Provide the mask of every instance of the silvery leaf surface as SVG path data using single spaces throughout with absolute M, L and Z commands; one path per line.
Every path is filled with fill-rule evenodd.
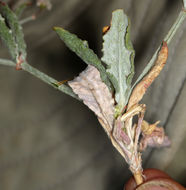
M 112 15 L 111 25 L 110 28 L 103 37 L 104 42 L 102 52 L 103 50 L 103 56 L 101 60 L 107 65 L 107 73 L 115 89 L 115 99 L 118 105 L 116 106 L 118 107 L 120 113 L 122 111 L 128 100 L 128 94 L 130 90 L 131 86 L 131 83 L 134 72 L 134 52 L 130 38 L 130 24 L 128 18 L 124 13 L 123 10 L 120 10 L 120 9 L 113 12 Z

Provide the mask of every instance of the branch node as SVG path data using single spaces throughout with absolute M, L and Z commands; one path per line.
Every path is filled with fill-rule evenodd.
M 20 54 L 17 59 L 16 68 L 16 70 L 22 70 L 21 64 L 25 61 L 22 59 L 22 55 Z

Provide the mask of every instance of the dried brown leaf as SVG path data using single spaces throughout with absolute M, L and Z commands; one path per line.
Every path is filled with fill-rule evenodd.
M 147 75 L 138 83 L 132 92 L 131 96 L 130 97 L 127 109 L 130 109 L 133 105 L 138 104 L 138 103 L 143 97 L 147 89 L 155 79 L 160 73 L 164 66 L 167 60 L 168 56 L 168 47 L 166 42 L 163 42 L 162 46 L 160 50 L 157 58 L 154 65 Z
M 143 120 L 142 125 L 142 130 L 143 134 L 148 135 L 149 135 L 155 130 L 157 126 L 160 122 L 161 121 L 158 121 L 153 124 L 149 124 L 147 121 Z
M 108 135 L 109 135 L 113 127 L 114 117 L 114 100 L 111 93 L 108 88 L 102 80 L 101 80 L 99 71 L 93 66 L 89 65 L 88 66 L 78 77 L 76 77 L 73 81 L 69 81 L 68 83 L 73 90 L 79 97 L 79 98 L 83 100 L 84 104 L 88 106 L 98 117 L 98 119 L 106 131 Z
M 166 136 L 163 128 L 161 127 L 157 127 L 157 121 L 155 124 L 151 124 L 151 125 L 146 122 L 142 124 L 146 126 L 142 126 L 142 128 L 144 127 L 146 128 L 145 131 L 142 132 L 142 136 L 143 136 L 140 142 L 140 143 L 139 147 L 140 151 L 144 151 L 147 147 L 147 146 L 152 147 L 165 147 L 170 146 L 171 143 L 168 137 L 169 136 Z M 147 128 L 149 128 L 149 132 L 148 130 Z

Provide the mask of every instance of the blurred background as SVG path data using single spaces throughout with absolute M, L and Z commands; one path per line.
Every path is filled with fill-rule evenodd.
M 0 190 L 68 190 L 72 189 L 107 190 L 121 190 L 127 180 L 131 175 L 125 162 L 118 152 L 114 149 L 93 113 L 85 105 L 45 84 L 24 71 L 17 71 L 13 68 L 0 65 Z M 119 8 L 123 9 L 131 20 L 131 27 L 132 39 L 136 54 L 135 58 L 136 78 L 143 69 L 165 36 L 175 20 L 182 6 L 181 0 L 99 0 L 51 0 L 52 8 L 48 11 L 42 11 L 35 21 L 24 24 L 25 39 L 27 43 L 28 61 L 31 65 L 60 81 L 67 79 L 72 79 L 87 66 L 75 54 L 70 51 L 52 30 L 53 26 L 61 26 L 89 42 L 89 46 L 101 57 L 102 43 L 102 26 L 109 25 L 112 11 Z M 160 125 L 164 127 L 172 142 L 172 147 L 161 149 L 148 149 L 143 155 L 143 168 L 158 168 L 166 172 L 181 184 L 186 186 L 185 178 L 186 174 L 186 96 L 186 29 L 186 22 L 184 22 L 169 47 L 169 55 L 168 62 L 158 78 L 152 85 L 143 99 L 143 103 L 147 104 L 145 119 L 150 122 L 161 121 Z M 0 57 L 7 57 L 7 49 L 0 43 Z M 36 7 L 28 9 L 25 14 L 29 15 L 33 13 Z

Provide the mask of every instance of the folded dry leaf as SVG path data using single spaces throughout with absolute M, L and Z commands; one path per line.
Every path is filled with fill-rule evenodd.
M 143 97 L 146 92 L 147 89 L 152 83 L 155 79 L 160 73 L 164 66 L 167 60 L 168 56 L 168 47 L 166 42 L 163 42 L 162 46 L 160 50 L 157 58 L 154 64 L 154 65 L 144 78 L 137 84 L 132 92 L 132 93 L 129 100 L 127 110 L 128 110 L 133 106 L 139 103 L 139 102 Z
M 148 126 L 149 132 L 145 131 L 146 132 L 142 132 L 142 137 L 140 141 L 139 148 L 140 151 L 144 151 L 147 147 L 147 146 L 152 147 L 165 147 L 170 146 L 171 143 L 168 137 L 168 136 L 165 135 L 164 128 L 160 127 L 159 126 L 158 128 L 156 123 L 151 125 L 146 122 L 143 122 L 142 127 L 142 128 L 146 128 L 148 124 Z
M 105 83 L 101 81 L 100 73 L 94 66 L 88 65 L 88 66 L 85 71 L 84 71 L 77 77 L 72 81 L 67 82 L 73 90 L 79 97 L 79 98 L 83 100 L 84 104 L 88 106 L 98 117 L 98 119 L 102 125 L 109 136 L 110 132 L 112 131 L 114 119 L 114 100 L 111 93 Z

